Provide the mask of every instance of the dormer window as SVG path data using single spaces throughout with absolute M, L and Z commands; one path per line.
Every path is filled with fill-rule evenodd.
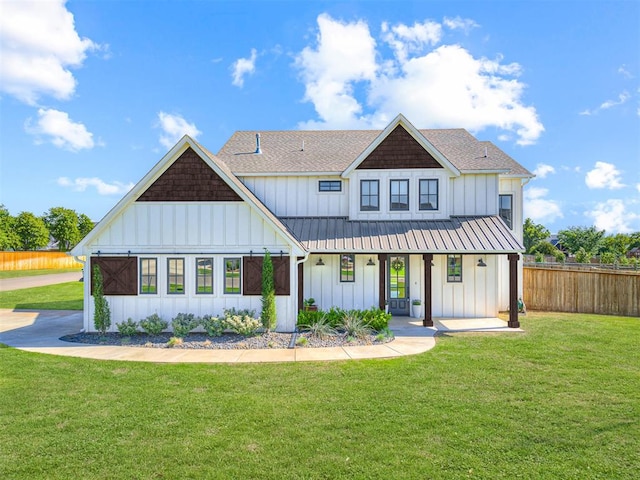
M 409 180 L 390 180 L 390 211 L 404 211 L 409 210 Z
M 360 211 L 379 211 L 379 180 L 361 180 L 360 187 Z
M 437 179 L 421 179 L 419 183 L 419 210 L 438 210 L 439 206 L 438 205 L 439 196 L 438 181 Z

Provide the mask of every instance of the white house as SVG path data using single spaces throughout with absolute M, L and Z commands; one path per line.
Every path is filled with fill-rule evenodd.
M 228 307 L 260 309 L 261 263 L 266 248 L 274 259 L 278 331 L 293 331 L 303 300 L 312 296 L 321 309 L 386 307 L 396 316 L 409 316 L 412 300 L 420 300 L 424 326 L 433 325 L 433 317 L 495 317 L 499 311 L 510 309 L 510 326 L 518 327 L 517 301 L 521 293 L 522 187 L 533 175 L 490 142 L 479 141 L 463 129 L 418 130 L 400 114 L 384 130 L 236 132 L 216 155 L 185 135 L 70 253 L 87 256 L 86 275 L 98 264 L 104 276 L 104 291 L 111 308 L 113 323 L 132 318 L 137 321 L 155 312 L 168 321 L 178 313 L 219 314 Z M 91 281 L 85 282 L 84 329 L 94 330 Z

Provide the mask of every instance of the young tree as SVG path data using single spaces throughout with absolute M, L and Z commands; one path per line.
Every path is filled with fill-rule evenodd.
M 602 255 L 607 254 L 608 259 L 612 257 L 616 260 L 621 257 L 625 256 L 628 251 L 630 250 L 632 241 L 631 236 L 625 234 L 619 233 L 614 235 L 610 235 L 603 238 L 600 252 Z
M 60 251 L 69 251 L 80 239 L 79 223 L 78 216 L 74 210 L 69 209 L 62 207 L 51 207 L 44 217 L 44 220 L 53 238 L 57 241 Z
M 85 214 L 79 214 L 78 219 L 79 241 L 85 237 L 95 226 L 94 222 Z
M 35 250 L 47 246 L 49 242 L 49 232 L 43 220 L 30 212 L 21 212 L 15 219 L 13 229 L 19 240 L 19 245 L 21 250 Z
M 599 252 L 605 232 L 604 230 L 600 231 L 593 226 L 589 227 L 574 227 L 558 231 L 558 238 L 562 245 L 572 254 L 577 254 L 581 248 L 585 251 L 581 252 L 581 256 L 586 255 L 590 257 L 594 256 Z
M 527 218 L 524 223 L 523 230 L 524 244 L 527 254 L 533 253 L 532 249 L 539 243 L 546 240 L 549 236 L 549 230 L 540 224 L 536 224 L 529 218 Z
M 275 293 L 273 264 L 270 253 L 269 251 L 265 249 L 265 255 L 263 260 L 262 277 L 262 304 L 261 321 L 266 331 L 269 331 L 275 328 L 277 319 L 276 318 Z
M 96 265 L 93 266 L 93 281 L 94 313 L 94 327 L 104 335 L 111 325 L 110 309 L 107 301 L 103 293 L 103 277 L 100 268 Z
M 14 229 L 15 219 L 9 212 L 4 205 L 0 205 L 0 250 L 16 250 L 20 248 L 20 241 Z

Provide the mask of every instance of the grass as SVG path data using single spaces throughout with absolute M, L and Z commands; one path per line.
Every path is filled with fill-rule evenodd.
M 526 334 L 466 334 L 438 337 L 436 348 L 424 354 L 395 359 L 316 363 L 209 365 L 98 361 L 52 356 L 0 347 L 0 478 L 57 478 L 110 479 L 128 478 L 421 479 L 479 478 L 484 479 L 632 479 L 640 469 L 640 324 L 638 319 L 606 316 L 532 313 L 521 319 Z
M 0 279 L 15 278 L 21 277 L 43 275 L 63 273 L 74 272 L 80 272 L 83 268 L 67 268 L 65 269 L 46 269 L 24 270 L 12 270 L 0 271 Z
M 15 309 L 58 310 L 83 310 L 83 282 L 72 282 L 0 292 L 0 308 Z

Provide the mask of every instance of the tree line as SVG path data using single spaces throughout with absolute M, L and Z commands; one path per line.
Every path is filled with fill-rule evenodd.
M 47 247 L 53 239 L 60 251 L 69 251 L 94 228 L 94 223 L 87 215 L 62 207 L 53 207 L 40 216 L 25 211 L 21 212 L 16 216 L 12 216 L 4 205 L 0 205 L 0 251 L 28 251 L 41 249 Z
M 536 255 L 536 261 L 541 261 L 546 256 L 553 256 L 559 261 L 564 261 L 567 254 L 574 256 L 577 263 L 589 263 L 592 258 L 599 258 L 601 263 L 612 264 L 616 263 L 627 264 L 635 260 L 627 258 L 627 253 L 634 248 L 640 248 L 640 232 L 628 234 L 619 233 L 607 235 L 605 230 L 598 230 L 594 226 L 588 227 L 574 226 L 558 231 L 557 237 L 560 248 L 550 242 L 550 231 L 542 225 L 535 223 L 528 217 L 524 223 L 524 244 L 527 254 Z

